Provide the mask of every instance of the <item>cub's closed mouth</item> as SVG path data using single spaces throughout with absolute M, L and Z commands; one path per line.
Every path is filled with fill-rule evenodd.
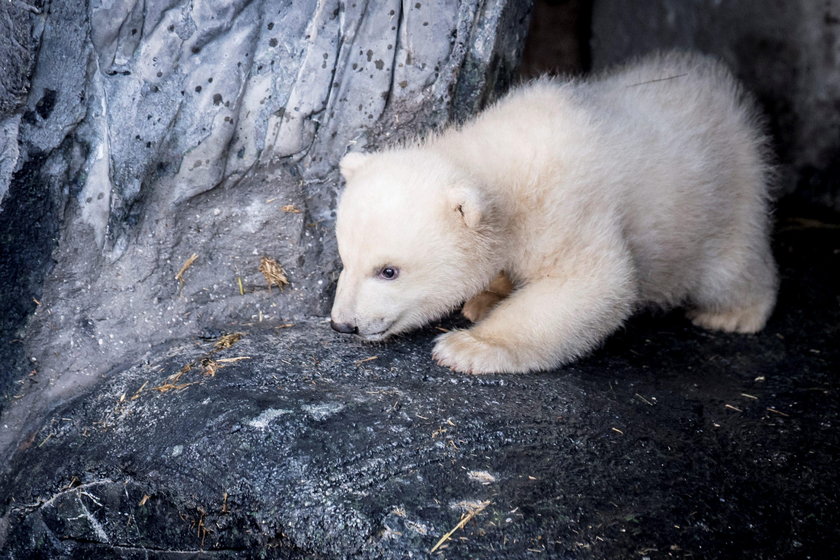
M 367 340 L 384 338 L 389 329 L 387 327 L 386 329 L 378 332 L 372 333 L 366 333 L 362 334 L 362 332 L 356 335 Z
M 397 320 L 394 320 L 383 329 L 379 331 L 371 333 L 357 333 L 357 336 L 361 338 L 366 341 L 378 341 L 387 338 L 392 328 L 397 322 Z

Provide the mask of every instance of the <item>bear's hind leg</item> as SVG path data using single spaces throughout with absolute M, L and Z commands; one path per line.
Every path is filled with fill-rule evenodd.
M 747 307 L 733 308 L 722 310 L 707 310 L 693 309 L 687 312 L 688 317 L 694 325 L 709 330 L 715 330 L 727 332 L 734 332 L 744 334 L 751 334 L 762 330 L 772 310 L 773 304 L 765 302 L 751 305 Z
M 465 303 L 462 309 L 462 313 L 466 318 L 475 323 L 486 317 L 493 308 L 501 301 L 510 295 L 513 290 L 513 285 L 503 271 L 497 276 L 485 290 L 472 298 Z
M 762 240 L 761 249 L 747 248 L 731 252 L 728 259 L 719 259 L 710 264 L 698 289 L 692 297 L 693 308 L 687 312 L 688 318 L 696 325 L 705 329 L 748 334 L 757 332 L 763 329 L 775 305 L 778 281 L 776 269 L 768 243 Z

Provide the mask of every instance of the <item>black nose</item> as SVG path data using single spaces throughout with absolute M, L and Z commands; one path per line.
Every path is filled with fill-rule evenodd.
M 347 334 L 358 334 L 358 327 L 352 324 L 348 323 L 337 323 L 331 319 L 331 328 L 336 331 L 340 333 Z

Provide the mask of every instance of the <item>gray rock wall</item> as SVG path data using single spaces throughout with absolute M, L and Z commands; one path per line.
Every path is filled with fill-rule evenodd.
M 765 107 L 782 170 L 781 187 L 784 194 L 794 192 L 797 198 L 838 210 L 840 206 L 840 74 L 840 0 L 794 2 L 783 0 L 696 1 L 656 0 L 637 2 L 622 0 L 595 0 L 593 12 L 592 62 L 597 69 L 655 49 L 690 48 L 718 55 L 729 64 Z
M 117 364 L 130 361 L 163 341 L 242 324 L 272 324 L 326 313 L 338 266 L 332 224 L 338 181 L 335 162 L 348 150 L 374 147 L 472 113 L 508 81 L 521 51 L 530 3 L 503 0 L 452 2 L 433 0 L 285 1 L 264 0 L 200 3 L 183 0 L 84 2 L 57 0 L 30 11 L 23 2 L 3 3 L 0 20 L 26 41 L 0 43 L 4 50 L 21 47 L 16 79 L 1 86 L 16 93 L 0 109 L 3 143 L 0 171 L 2 257 L 0 261 L 0 308 L 12 310 L 0 323 L 0 361 L 17 364 L 1 373 L 0 390 L 14 401 L 1 426 L 43 403 L 58 401 Z M 291 284 L 284 290 L 269 287 L 259 268 L 261 257 L 274 258 L 284 269 Z M 28 57 L 32 57 L 34 70 L 25 96 Z M 198 256 L 178 281 L 175 277 L 193 254 Z
M 0 70 L 0 135 L 0 205 L 6 193 L 17 156 L 16 135 L 19 124 L 19 115 L 15 114 L 25 101 L 28 88 L 28 78 L 31 68 L 34 42 L 31 35 L 29 16 L 32 10 L 24 5 L 7 1 L 0 4 Z

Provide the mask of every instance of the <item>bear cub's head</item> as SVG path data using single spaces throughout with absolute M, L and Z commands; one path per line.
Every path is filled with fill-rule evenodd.
M 475 180 L 444 156 L 421 148 L 408 148 L 372 154 L 349 153 L 340 161 L 340 170 L 347 184 L 337 208 L 336 236 L 343 269 L 339 278 L 331 319 L 333 328 L 339 332 L 356 334 L 368 341 L 378 341 L 438 319 L 486 287 L 498 271 L 495 266 L 497 255 L 496 211 L 493 201 Z

